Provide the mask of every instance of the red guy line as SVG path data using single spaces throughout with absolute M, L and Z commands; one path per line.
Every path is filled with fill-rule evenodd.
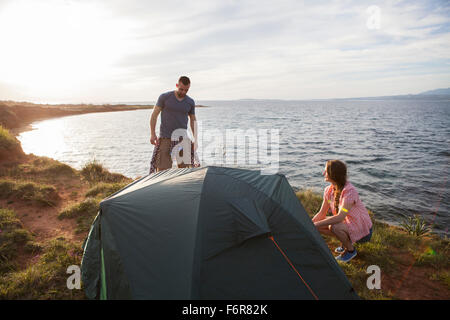
M 276 241 L 274 240 L 273 236 L 270 236 L 269 239 L 272 240 L 278 249 L 282 254 L 289 264 L 294 270 L 313 296 L 316 299 L 314 300 L 319 300 L 317 296 L 310 287 L 305 281 L 297 270 L 294 266 L 290 260 L 283 251 L 278 245 Z

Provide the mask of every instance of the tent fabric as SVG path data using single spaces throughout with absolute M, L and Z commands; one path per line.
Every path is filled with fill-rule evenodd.
M 99 226 L 99 213 L 95 218 L 93 223 L 88 234 L 88 236 L 83 245 L 84 252 L 81 264 L 82 276 L 82 280 L 86 296 L 90 299 L 94 299 L 97 295 L 98 285 L 99 280 L 100 282 L 101 259 L 100 253 L 101 253 L 100 233 Z
M 82 266 L 82 278 L 86 294 L 91 299 L 100 298 L 100 292 L 104 293 L 107 299 L 302 299 L 358 299 L 357 295 L 299 201 L 284 175 L 262 175 L 257 171 L 242 169 L 210 166 L 199 168 L 170 169 L 141 178 L 101 202 L 99 214 L 94 221 L 84 247 Z M 104 282 L 102 286 L 101 253 L 103 249 Z
M 106 279 L 106 275 L 105 266 L 103 249 L 101 247 L 101 285 L 100 300 L 105 300 L 107 299 L 107 295 L 106 290 L 107 290 Z

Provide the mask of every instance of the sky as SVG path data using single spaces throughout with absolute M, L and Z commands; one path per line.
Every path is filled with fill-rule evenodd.
M 184 74 L 192 80 L 188 95 L 198 100 L 271 99 L 321 99 L 406 94 L 414 94 L 433 89 L 450 87 L 450 1 L 374 1 L 222 0 L 168 1 L 108 0 L 0 0 L 0 100 L 9 100 L 51 103 L 101 103 L 155 101 L 161 93 L 173 90 L 179 77 Z

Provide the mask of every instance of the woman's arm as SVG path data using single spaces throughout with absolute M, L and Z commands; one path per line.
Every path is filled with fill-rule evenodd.
M 323 220 L 326 216 L 326 214 L 328 211 L 330 207 L 329 203 L 327 202 L 325 198 L 324 197 L 321 207 L 320 211 L 312 218 L 313 223 L 314 222 Z
M 316 227 L 320 227 L 330 225 L 339 223 L 344 220 L 347 214 L 348 213 L 341 210 L 340 210 L 338 215 L 326 218 L 322 220 L 318 221 L 314 223 Z
M 326 226 L 327 225 L 331 225 L 339 223 L 343 221 L 353 205 L 354 204 L 344 199 L 344 203 L 342 207 L 340 209 L 337 215 L 318 221 L 317 222 L 313 220 L 314 223 L 316 227 Z

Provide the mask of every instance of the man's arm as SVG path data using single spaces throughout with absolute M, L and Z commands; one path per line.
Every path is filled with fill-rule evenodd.
M 150 140 L 151 144 L 156 145 L 157 138 L 155 129 L 157 121 L 158 116 L 160 113 L 162 109 L 158 106 L 154 106 L 152 114 L 150 120 L 150 127 L 151 135 Z
M 197 148 L 198 144 L 197 133 L 198 135 L 197 128 L 197 123 L 195 114 L 189 114 L 190 123 L 190 127 L 194 138 L 194 152 Z

